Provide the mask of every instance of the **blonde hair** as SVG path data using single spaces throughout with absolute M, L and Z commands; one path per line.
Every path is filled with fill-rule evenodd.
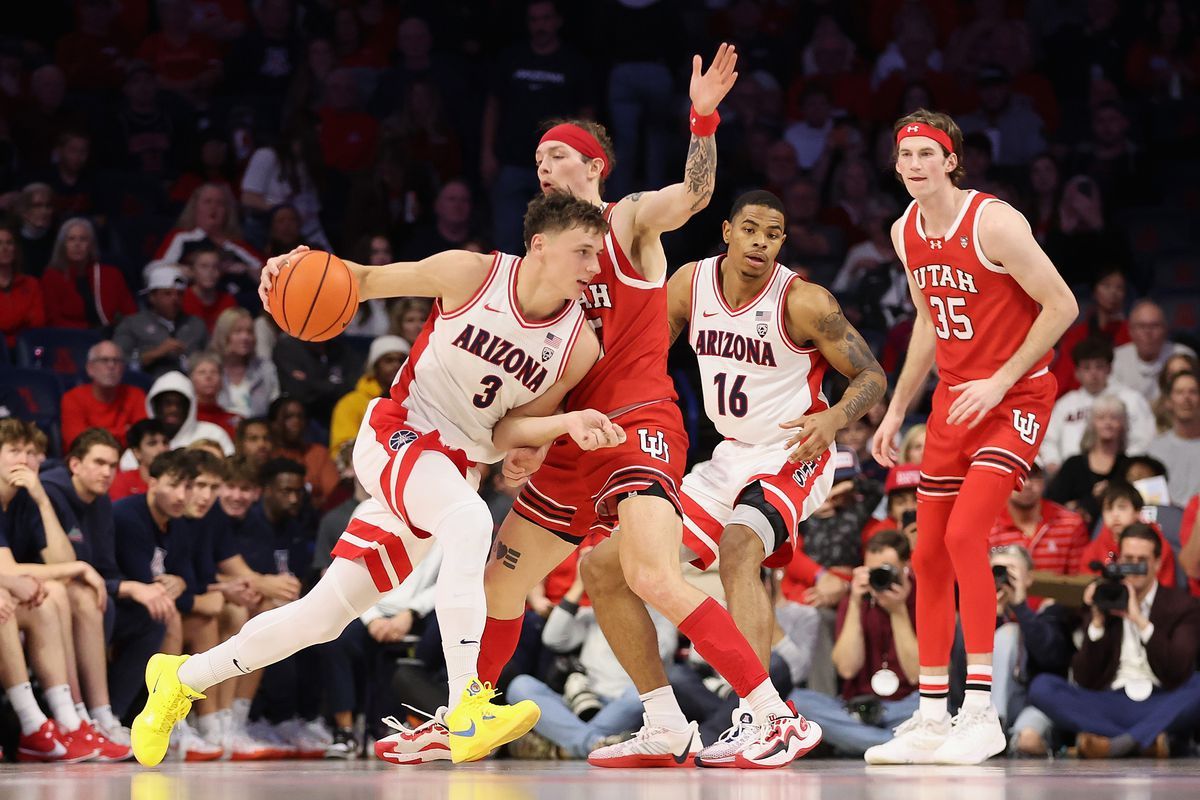
M 251 322 L 251 329 L 253 333 L 253 317 L 247 309 L 240 307 L 232 307 L 222 311 L 216 320 L 210 340 L 210 351 L 221 359 L 225 359 L 229 339 L 237 322 L 244 319 Z
M 913 463 L 909 457 L 908 453 L 910 448 L 914 446 L 918 437 L 925 437 L 927 426 L 922 423 L 911 425 L 904 434 L 902 438 L 898 449 L 900 454 L 901 463 Z
M 241 240 L 242 234 L 238 218 L 238 208 L 236 200 L 228 185 L 214 183 L 204 183 L 192 192 L 176 223 L 176 228 L 184 230 L 191 230 L 197 228 L 196 217 L 196 211 L 200 194 L 207 189 L 215 189 L 220 193 L 226 209 L 224 226 L 221 232 L 226 239 Z
M 1098 437 L 1095 425 L 1096 416 L 1101 413 L 1116 413 L 1122 421 L 1122 430 L 1118 439 L 1119 447 L 1119 452 L 1124 453 L 1127 444 L 1128 426 L 1128 413 L 1124 402 L 1114 395 L 1104 394 L 1097 398 L 1092 405 L 1090 416 L 1081 440 L 1080 446 L 1082 455 L 1087 453 L 1098 443 Z
M 90 240 L 88 261 L 93 262 L 97 259 L 98 249 L 98 243 L 95 228 L 91 221 L 82 217 L 74 217 L 65 221 L 58 230 L 50 259 L 47 267 L 64 271 L 68 269 L 68 265 L 65 252 L 66 240 L 71 228 L 80 227 L 85 229 Z

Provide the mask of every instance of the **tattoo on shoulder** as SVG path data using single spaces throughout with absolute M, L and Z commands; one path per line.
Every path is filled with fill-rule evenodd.
M 637 203 L 641 199 L 644 194 L 644 191 L 638 191 L 630 194 L 625 197 L 632 203 Z

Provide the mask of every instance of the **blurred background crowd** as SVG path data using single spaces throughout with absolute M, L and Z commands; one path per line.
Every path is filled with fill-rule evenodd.
M 782 263 L 833 290 L 893 377 L 901 367 L 914 312 L 887 230 L 909 202 L 892 164 L 892 121 L 919 106 L 951 112 L 964 130 L 965 184 L 1016 205 L 1080 300 L 1081 316 L 1056 348 L 1059 395 L 1037 472 L 990 532 L 997 572 L 997 700 L 1018 754 L 1039 755 L 1072 745 L 1082 755 L 1190 753 L 1200 705 L 1195 668 L 1200 635 L 1200 536 L 1195 536 L 1200 488 L 1200 225 L 1200 55 L 1197 8 L 1181 0 L 628 0 L 410 3 L 403 0 L 45 0 L 6 8 L 0 55 L 0 414 L 0 647 L 0 742 L 8 754 L 48 760 L 122 756 L 145 659 L 153 651 L 195 651 L 232 634 L 247 616 L 295 598 L 312 583 L 359 498 L 347 451 L 369 400 L 387 390 L 431 308 L 420 297 L 366 302 L 344 337 L 314 345 L 280 334 L 254 294 L 263 260 L 303 242 L 370 265 L 418 259 L 448 248 L 520 252 L 523 207 L 538 189 L 532 154 L 545 120 L 582 115 L 605 123 L 617 147 L 607 198 L 682 180 L 690 55 L 736 44 L 740 78 L 721 109 L 715 201 L 664 243 L 673 267 L 719 251 L 721 219 L 738 192 L 764 187 L 781 196 L 788 216 Z M 870 440 L 884 404 L 843 432 L 833 497 L 803 526 L 804 552 L 770 580 L 779 600 L 775 676 L 805 714 L 822 722 L 831 751 L 852 756 L 885 739 L 916 705 L 911 578 L 907 577 L 927 396 L 915 407 L 901 443 L 904 464 L 889 471 L 870 460 Z M 409 582 L 335 641 L 217 691 L 176 746 L 180 758 L 354 755 L 401 702 L 431 710 L 445 700 L 432 591 L 437 551 Z M 504 680 L 510 696 L 536 697 L 545 711 L 538 732 L 513 746 L 513 756 L 574 758 L 641 723 L 638 700 L 595 625 L 572 558 L 530 596 L 526 639 Z M 1148 573 L 1122 578 L 1156 629 L 1136 658 L 1102 631 L 1117 617 L 1067 599 L 1052 604 L 1031 593 L 1037 576 L 1090 574 L 1106 562 L 1146 565 Z M 729 690 L 664 623 L 659 640 L 685 708 L 713 739 L 729 722 Z M 670 358 L 696 461 L 706 458 L 717 438 L 704 417 L 694 359 L 681 342 Z M 490 472 L 481 488 L 499 524 L 515 492 Z M 1076 692 L 1094 692 L 1111 725 L 1071 717 Z

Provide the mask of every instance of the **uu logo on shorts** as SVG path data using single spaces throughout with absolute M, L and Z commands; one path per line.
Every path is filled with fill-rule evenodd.
M 393 451 L 397 451 L 402 447 L 412 443 L 419 438 L 418 434 L 409 430 L 402 429 L 394 432 L 389 438 L 388 445 Z
M 1041 426 L 1036 420 L 1035 416 L 1032 412 L 1028 413 L 1024 413 L 1014 408 L 1013 413 L 1013 424 L 1021 439 L 1028 444 L 1033 445 L 1036 443 L 1038 434 Z

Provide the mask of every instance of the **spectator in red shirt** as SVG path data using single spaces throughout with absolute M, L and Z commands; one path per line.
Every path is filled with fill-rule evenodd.
M 1188 587 L 1191 594 L 1196 597 L 1200 597 L 1200 534 L 1200 501 L 1200 494 L 1192 497 L 1185 507 L 1179 533 L 1181 545 L 1181 550 L 1179 554 L 1179 561 L 1188 576 Z
M 240 289 L 257 290 L 259 272 L 263 263 L 262 255 L 244 241 L 238 219 L 238 207 L 230 187 L 224 184 L 204 183 L 194 191 L 177 220 L 175 229 L 167 235 L 157 253 L 154 261 L 147 265 L 146 272 L 159 264 L 180 264 L 187 254 L 205 244 L 215 245 L 222 254 L 222 275 L 228 281 L 235 282 Z
M 196 407 L 196 420 L 213 423 L 224 429 L 232 440 L 241 418 L 220 406 L 217 400 L 223 384 L 223 378 L 220 358 L 211 353 L 203 353 L 191 359 L 190 377 L 195 391 Z
M 145 38 L 136 56 L 149 63 L 155 74 L 160 88 L 177 93 L 198 105 L 207 98 L 221 76 L 220 53 L 216 44 L 206 37 L 191 30 L 191 4 L 182 0 L 158 0 L 158 6 L 161 31 Z
M 126 435 L 128 446 L 138 465 L 136 469 L 125 470 L 118 473 L 110 489 L 110 497 L 114 502 L 128 496 L 146 493 L 148 487 L 149 467 L 156 456 L 169 450 L 169 442 L 164 425 L 160 420 L 153 418 L 145 418 L 133 424 L 129 429 Z
M 65 221 L 59 231 L 49 263 L 41 279 L 47 324 L 53 327 L 88 329 L 113 326 L 123 317 L 137 313 L 138 309 L 120 269 L 99 262 L 96 233 L 92 223 L 84 218 L 75 218 Z
M 883 519 L 871 519 L 862 529 L 862 539 L 864 547 L 873 536 L 883 530 L 898 530 L 905 534 L 911 546 L 915 547 L 916 533 L 917 486 L 920 479 L 920 465 L 915 463 L 901 463 L 889 470 L 885 483 L 885 489 L 887 516 Z
M 1092 562 L 1109 563 L 1119 551 L 1118 538 L 1125 529 L 1139 521 L 1144 502 L 1138 490 L 1130 484 L 1123 481 L 1110 481 L 1102 499 L 1102 516 L 1103 524 L 1099 533 L 1082 551 L 1077 569 L 1080 573 L 1092 571 L 1091 566 Z M 1162 556 L 1157 581 L 1163 586 L 1176 587 L 1175 557 L 1172 549 L 1157 524 L 1149 524 L 1162 542 Z
M 191 268 L 191 285 L 185 290 L 182 300 L 182 308 L 185 314 L 201 319 L 211 336 L 217 319 L 224 310 L 234 307 L 237 303 L 234 296 L 219 286 L 221 275 L 221 253 L 213 244 L 203 244 L 185 255 L 183 264 Z
M 112 341 L 102 341 L 88 350 L 86 369 L 90 382 L 75 387 L 64 394 L 61 403 L 61 429 L 64 446 L 68 447 L 81 432 L 93 427 L 102 428 L 110 433 L 124 446 L 129 426 L 147 417 L 145 392 L 140 388 L 122 383 L 126 361 L 121 349 Z
M 1114 348 L 1131 341 L 1128 324 L 1125 318 L 1125 306 L 1127 281 L 1123 270 L 1119 265 L 1112 264 L 1098 267 L 1093 279 L 1092 292 L 1094 306 L 1085 319 L 1068 329 L 1059 342 L 1057 349 L 1058 354 L 1052 370 L 1058 381 L 1058 397 L 1080 387 L 1072 352 L 1076 345 L 1092 335 L 1099 335 L 1109 340 Z
M 45 310 L 39 280 L 23 273 L 22 255 L 17 245 L 17 234 L 9 226 L 0 227 L 0 333 L 4 334 L 9 347 L 14 345 L 17 335 L 27 329 L 45 326 Z
M 989 548 L 1019 544 L 1033 557 L 1033 569 L 1063 575 L 1077 574 L 1081 571 L 1080 560 L 1090 540 L 1083 517 L 1059 504 L 1044 498 L 1045 478 L 1041 465 L 1035 462 L 1022 489 L 1011 494 L 1006 508 L 996 520 L 989 535 Z
M 324 100 L 319 113 L 321 121 L 320 141 L 325 163 L 331 169 L 346 173 L 350 173 L 365 169 L 373 163 L 378 139 L 379 125 L 375 118 L 362 111 L 358 84 L 353 72 L 347 69 L 336 69 L 326 78 L 324 89 Z

